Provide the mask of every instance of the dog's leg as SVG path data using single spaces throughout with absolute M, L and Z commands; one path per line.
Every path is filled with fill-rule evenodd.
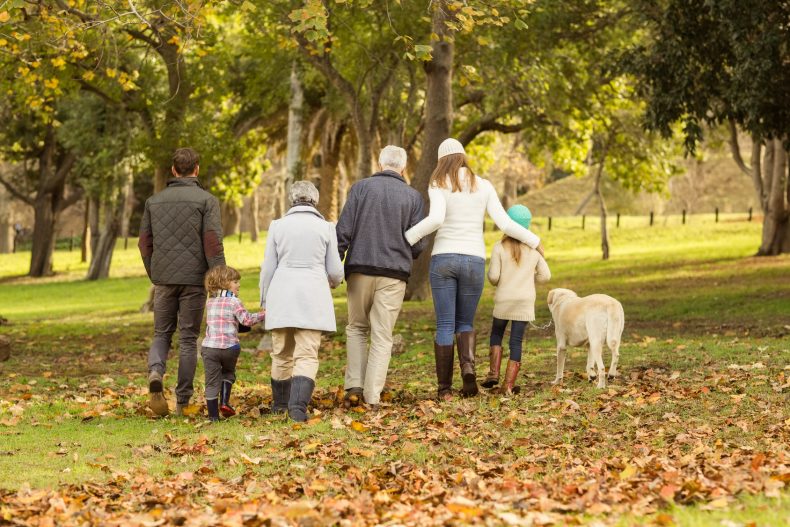
M 593 358 L 597 367 L 597 377 L 598 381 L 597 386 L 599 388 L 605 388 L 606 384 L 606 371 L 604 366 L 602 354 L 603 350 L 603 342 L 599 339 L 590 339 L 590 354 Z
M 588 350 L 587 358 L 586 371 L 588 379 L 591 382 L 595 380 L 597 375 L 594 366 L 594 361 L 595 361 L 592 350 L 592 345 Z
M 557 370 L 555 379 L 552 384 L 556 385 L 562 382 L 564 374 L 564 366 L 566 355 L 566 349 L 564 344 L 560 345 L 558 342 L 557 351 Z
M 617 374 L 617 367 L 619 359 L 619 347 L 620 343 L 618 339 L 617 341 L 607 343 L 612 353 L 612 357 L 610 367 L 608 374 L 609 379 L 611 380 L 615 378 Z

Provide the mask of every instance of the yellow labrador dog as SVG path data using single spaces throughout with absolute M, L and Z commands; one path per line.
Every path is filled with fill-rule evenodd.
M 597 388 L 604 388 L 606 384 L 605 366 L 603 360 L 603 346 L 605 342 L 613 354 L 608 375 L 612 379 L 616 374 L 622 332 L 624 327 L 624 311 L 619 301 L 607 295 L 595 294 L 580 298 L 576 293 L 570 290 L 558 288 L 549 291 L 547 301 L 554 323 L 557 342 L 557 371 L 554 384 L 560 383 L 563 379 L 564 365 L 567 346 L 582 346 L 589 343 L 589 348 L 586 369 L 589 380 L 598 379 Z M 597 365 L 597 374 L 593 367 Z

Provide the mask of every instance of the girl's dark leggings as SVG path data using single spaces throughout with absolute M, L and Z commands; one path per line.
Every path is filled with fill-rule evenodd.
M 494 316 L 491 330 L 490 343 L 491 346 L 501 346 L 503 341 L 504 335 L 508 322 L 511 322 L 511 329 L 509 342 L 510 352 L 510 360 L 517 362 L 521 362 L 523 337 L 526 330 L 527 322 L 523 321 L 511 321 L 499 319 Z

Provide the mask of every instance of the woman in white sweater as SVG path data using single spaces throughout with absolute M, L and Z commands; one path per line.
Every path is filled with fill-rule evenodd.
M 475 344 L 474 317 L 484 283 L 486 250 L 483 234 L 484 217 L 487 212 L 505 234 L 524 243 L 542 253 L 539 237 L 519 225 L 508 216 L 501 204 L 494 188 L 489 181 L 475 175 L 468 165 L 463 145 L 457 140 L 450 138 L 442 142 L 438 151 L 438 164 L 431 177 L 429 186 L 430 212 L 426 218 L 406 232 L 406 239 L 413 245 L 426 236 L 438 230 L 433 247 L 430 269 L 430 281 L 436 317 L 436 334 L 434 346 L 439 399 L 446 400 L 452 397 L 454 338 L 457 334 L 459 360 L 463 383 L 462 396 L 475 396 L 478 392 L 475 370 Z

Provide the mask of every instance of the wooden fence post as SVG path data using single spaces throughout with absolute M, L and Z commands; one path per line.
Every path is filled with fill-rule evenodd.
M 74 241 L 73 233 L 70 233 L 69 249 L 69 253 L 73 251 Z
M 620 220 L 621 214 L 618 212 L 616 215 L 616 227 L 619 228 L 620 226 Z
M 682 224 L 685 225 L 686 223 L 686 211 L 684 208 L 682 211 Z
M 552 218 L 550 215 L 548 218 L 548 230 L 551 231 L 552 227 Z
M 583 215 L 582 218 L 582 230 L 586 229 L 585 228 L 586 215 Z
M 748 221 L 751 222 L 752 220 L 752 215 L 753 211 L 752 207 L 750 207 L 748 213 Z
M 649 223 L 651 227 L 653 226 L 654 222 L 654 213 L 652 210 L 650 213 L 650 218 Z
M 718 223 L 719 221 L 719 209 L 717 206 L 715 209 L 715 222 Z

